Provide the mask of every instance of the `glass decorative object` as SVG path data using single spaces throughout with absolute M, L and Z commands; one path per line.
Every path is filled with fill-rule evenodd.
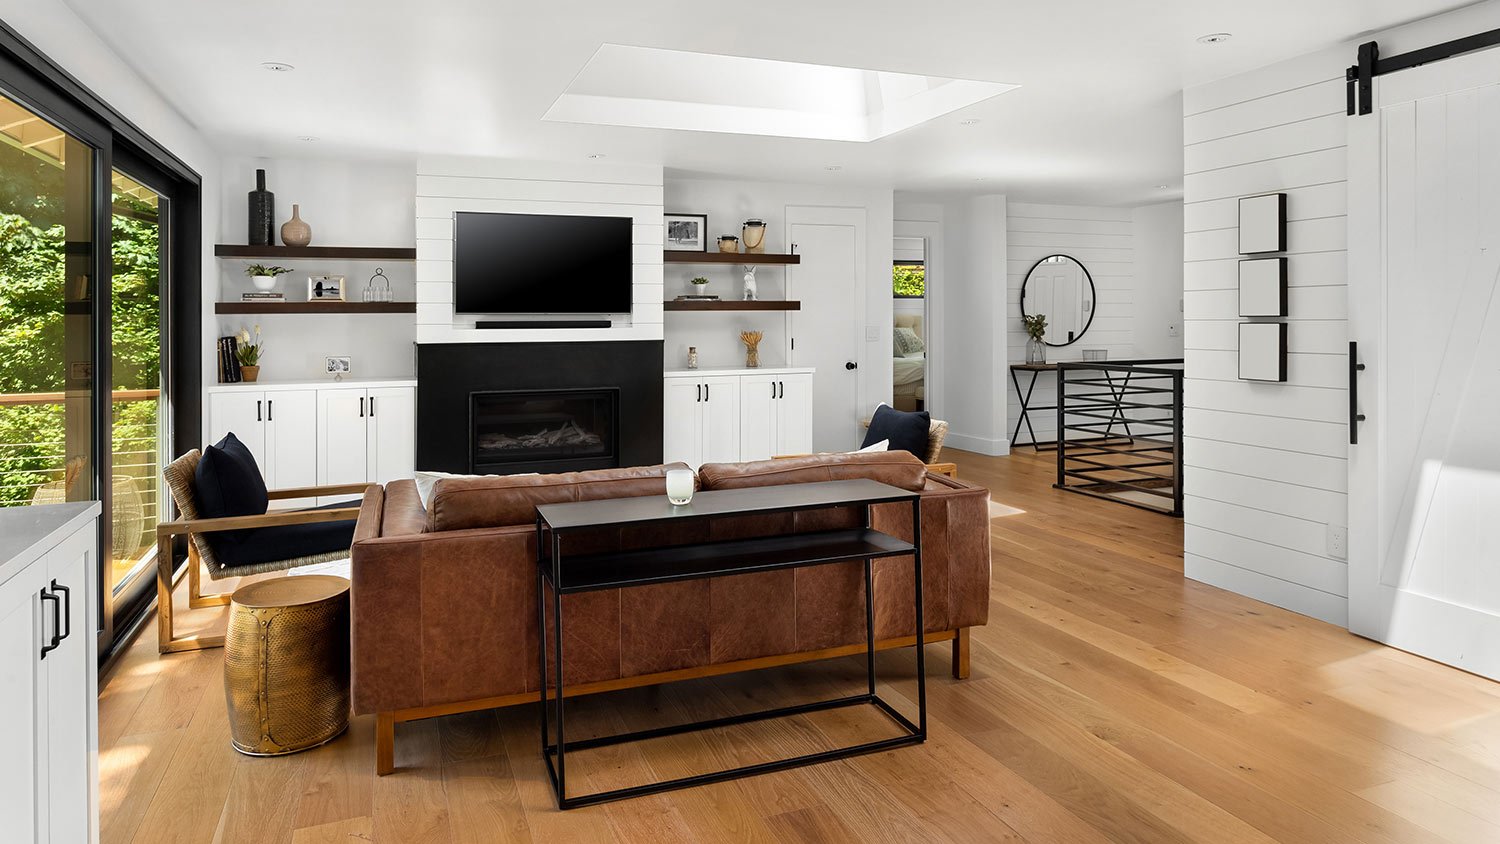
M 687 369 L 695 370 L 699 368 L 698 353 L 696 346 L 689 346 L 687 352 L 687 360 L 686 365 Z
M 666 474 L 666 491 L 669 502 L 675 506 L 682 506 L 691 502 L 694 492 L 694 473 L 687 469 L 669 469 Z
M 741 331 L 740 338 L 747 350 L 745 366 L 749 368 L 759 368 L 758 345 L 763 337 L 763 331 Z
M 1039 337 L 1029 337 L 1026 346 L 1026 364 L 1046 364 L 1046 345 Z

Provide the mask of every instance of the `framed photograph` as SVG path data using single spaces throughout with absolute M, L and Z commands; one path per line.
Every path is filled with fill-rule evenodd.
M 1240 323 L 1239 328 L 1238 374 L 1240 380 L 1275 382 L 1285 382 L 1287 378 L 1287 323 Z
M 706 232 L 707 228 L 707 214 L 664 214 L 664 249 L 670 251 L 684 251 L 707 252 Z
M 1241 260 L 1238 264 L 1238 288 L 1239 316 L 1259 316 L 1286 317 L 1288 309 L 1288 260 L 1284 257 Z
M 337 377 L 347 375 L 351 373 L 351 357 L 346 355 L 344 356 L 329 356 L 325 357 L 325 369 L 326 373 Z
M 1248 255 L 1286 251 L 1286 193 L 1276 193 L 1240 198 L 1238 208 L 1239 253 Z
M 309 302 L 320 301 L 336 301 L 341 302 L 345 300 L 345 277 L 340 275 L 321 275 L 307 277 L 307 297 Z

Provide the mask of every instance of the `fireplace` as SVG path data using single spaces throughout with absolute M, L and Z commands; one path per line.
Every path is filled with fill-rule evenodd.
M 618 466 L 617 420 L 619 404 L 619 389 L 567 390 L 551 390 L 474 392 L 470 397 L 470 463 L 474 473 L 505 474 L 521 471 L 564 472 Z

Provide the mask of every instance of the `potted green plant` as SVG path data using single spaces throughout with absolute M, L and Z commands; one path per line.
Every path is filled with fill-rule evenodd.
M 259 361 L 264 349 L 260 327 L 257 323 L 254 327 L 253 336 L 250 330 L 242 329 L 238 337 L 239 342 L 236 348 L 236 356 L 240 366 L 241 373 L 245 382 L 256 382 L 260 369 Z
M 268 291 L 274 289 L 277 277 L 292 272 L 292 269 L 278 266 L 270 266 L 258 264 L 252 264 L 246 267 L 245 274 L 250 277 L 257 290 Z
M 701 296 L 706 295 L 706 291 L 709 280 L 708 278 L 699 276 L 689 280 L 693 287 L 694 296 Z
M 1044 364 L 1046 360 L 1046 345 L 1044 339 L 1047 325 L 1046 316 L 1041 314 L 1023 316 L 1024 327 L 1029 337 L 1026 347 L 1026 364 Z

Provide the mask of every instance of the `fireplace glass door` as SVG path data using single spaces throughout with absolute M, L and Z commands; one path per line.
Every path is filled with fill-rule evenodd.
M 617 417 L 619 400 L 618 389 L 508 391 L 471 393 L 471 471 L 484 474 L 547 473 L 618 467 Z

